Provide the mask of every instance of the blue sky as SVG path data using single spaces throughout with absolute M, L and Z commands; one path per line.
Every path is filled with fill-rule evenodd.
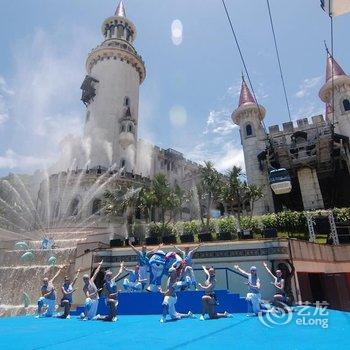
M 220 0 L 124 0 L 127 16 L 135 23 L 138 33 L 135 46 L 146 62 L 147 76 L 140 90 L 139 136 L 165 148 L 169 147 L 180 150 L 188 157 L 196 161 L 212 159 L 220 170 L 242 163 L 243 159 L 237 128 L 231 123 L 230 114 L 237 105 L 242 67 Z M 114 12 L 118 0 L 16 0 L 0 0 L 0 175 L 12 172 L 28 172 L 50 165 L 58 158 L 59 144 L 63 138 L 82 134 L 85 109 L 80 100 L 80 85 L 85 75 L 84 63 L 88 52 L 103 40 L 99 29 L 103 20 Z M 293 119 L 324 113 L 324 106 L 318 98 L 318 91 L 324 80 L 326 58 L 323 41 L 329 41 L 329 19 L 320 8 L 318 0 L 270 0 L 273 13 Z M 266 125 L 279 124 L 288 119 L 278 71 L 265 1 L 257 0 L 225 0 L 242 47 L 259 101 L 267 108 Z M 335 18 L 335 57 L 346 71 L 350 71 L 349 62 L 350 54 L 347 43 L 349 14 Z M 183 28 L 182 43 L 174 45 L 171 36 L 171 26 L 174 20 L 179 20 Z M 179 111 L 186 116 L 179 121 L 175 112 Z

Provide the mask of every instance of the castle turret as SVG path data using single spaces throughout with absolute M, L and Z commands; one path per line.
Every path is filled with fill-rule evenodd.
M 247 183 L 263 186 L 264 197 L 255 204 L 254 214 L 262 214 L 266 212 L 274 211 L 272 195 L 268 180 L 267 173 L 268 169 L 261 169 L 257 155 L 266 150 L 266 142 L 267 136 L 263 127 L 262 122 L 265 116 L 266 112 L 265 108 L 261 105 L 257 104 L 248 87 L 243 77 L 238 108 L 232 113 L 232 121 L 239 126 L 240 130 L 241 141 L 243 148 L 247 179 Z
M 86 143 L 89 147 L 89 153 L 90 167 L 102 166 L 109 167 L 114 164 L 129 171 L 134 170 L 136 159 L 137 133 L 139 94 L 139 87 L 145 78 L 146 72 L 144 63 L 133 46 L 136 35 L 135 25 L 127 18 L 122 0 L 118 6 L 114 15 L 104 20 L 101 29 L 104 39 L 102 43 L 89 53 L 86 63 L 87 75 L 81 87 L 83 91 L 82 100 L 87 107 L 84 136 Z
M 326 71 L 326 81 L 320 90 L 319 95 L 322 101 L 325 102 L 328 109 L 328 114 L 334 113 L 334 124 L 335 132 L 346 136 L 350 136 L 350 78 L 330 54 L 328 52 Z M 333 103 L 333 94 L 334 96 L 334 106 Z

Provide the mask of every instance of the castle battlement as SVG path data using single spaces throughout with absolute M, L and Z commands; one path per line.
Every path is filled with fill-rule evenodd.
M 294 122 L 284 122 L 281 127 L 281 129 L 279 125 L 272 125 L 268 128 L 270 136 L 285 134 L 291 134 L 297 131 L 303 131 L 307 132 L 308 130 L 315 129 L 323 128 L 328 126 L 323 115 L 315 115 L 310 118 L 306 118 L 298 119 Z

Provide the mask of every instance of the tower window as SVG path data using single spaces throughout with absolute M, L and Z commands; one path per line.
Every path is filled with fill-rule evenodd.
M 117 28 L 117 36 L 118 38 L 122 38 L 124 35 L 124 27 L 122 25 L 118 25 Z
M 87 111 L 86 116 L 86 122 L 88 122 L 90 118 L 90 111 Z
M 125 167 L 126 165 L 126 160 L 124 159 L 122 159 L 120 165 L 121 163 L 121 168 Z
M 126 96 L 124 99 L 124 106 L 130 107 L 130 98 Z
M 133 132 L 133 128 L 131 124 L 129 124 L 128 127 L 128 132 Z
M 125 124 L 121 125 L 120 131 L 123 132 L 125 132 L 125 125 L 123 125 Z
M 350 111 L 350 103 L 349 99 L 344 99 L 343 101 L 343 105 L 344 111 Z
M 245 128 L 246 130 L 246 134 L 247 138 L 248 136 L 252 136 L 253 134 L 253 132 L 251 124 L 247 124 Z

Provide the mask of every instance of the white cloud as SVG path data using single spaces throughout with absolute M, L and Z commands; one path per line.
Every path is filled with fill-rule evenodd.
M 11 149 L 7 149 L 4 155 L 0 156 L 0 169 L 4 168 L 8 169 L 29 170 L 27 169 L 33 170 L 39 167 L 43 168 L 49 163 L 53 161 L 53 158 L 46 158 L 36 157 L 28 155 L 21 155 L 17 153 Z
M 207 134 L 212 133 L 222 135 L 227 135 L 231 133 L 233 129 L 234 129 L 238 126 L 232 123 L 229 109 L 224 108 L 223 109 L 210 111 L 207 119 L 206 126 L 203 132 L 203 134 Z
M 216 141 L 215 139 L 211 141 L 207 140 L 197 144 L 193 149 L 186 153 L 188 157 L 196 162 L 201 163 L 205 160 L 209 160 L 212 161 L 217 169 L 222 172 L 230 168 L 234 165 L 242 167 L 243 169 L 245 168 L 243 151 L 241 147 L 237 147 L 233 141 L 221 142 L 219 147 L 215 146 Z
M 304 79 L 302 83 L 299 86 L 299 90 L 295 93 L 295 97 L 299 98 L 303 98 L 309 95 L 310 93 L 310 91 L 312 91 L 318 87 L 320 87 L 321 79 L 322 81 L 322 76 L 318 76 L 316 77 L 308 78 Z

